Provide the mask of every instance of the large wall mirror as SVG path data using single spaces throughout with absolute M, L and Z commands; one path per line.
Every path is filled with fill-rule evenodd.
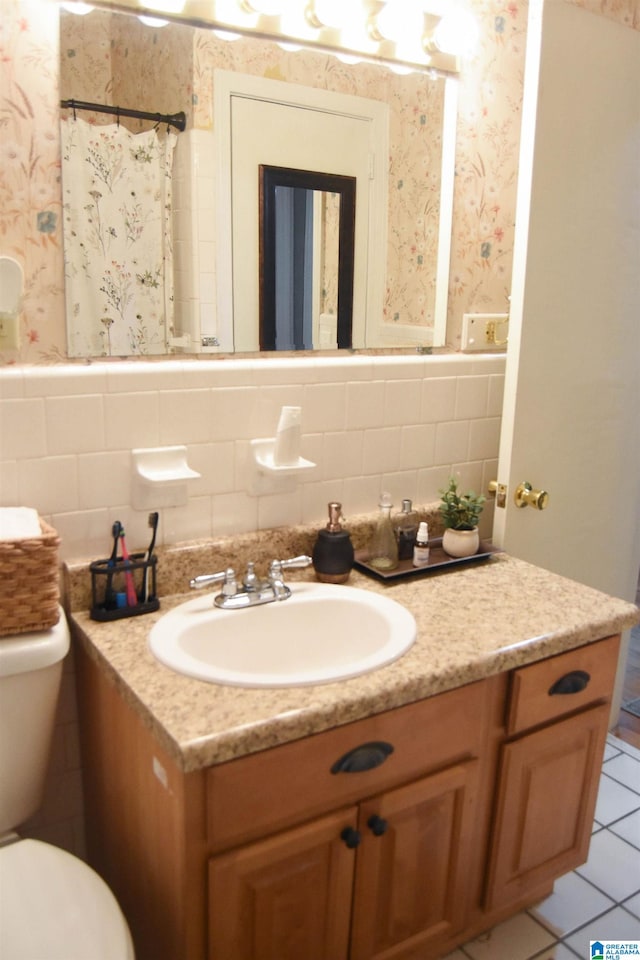
M 167 354 L 175 351 L 212 353 L 256 351 L 260 346 L 260 223 L 258 202 L 249 238 L 236 236 L 236 212 L 227 204 L 221 184 L 221 141 L 228 151 L 226 178 L 232 168 L 231 145 L 218 133 L 216 79 L 231 74 L 301 89 L 379 103 L 388 116 L 388 140 L 383 161 L 370 159 L 366 179 L 384 178 L 384 208 L 375 201 L 366 212 L 366 228 L 356 229 L 350 337 L 341 341 L 319 324 L 312 339 L 292 349 L 323 349 L 345 345 L 362 348 L 444 345 L 445 340 L 455 145 L 456 79 L 413 73 L 404 75 L 372 63 L 347 63 L 332 54 L 285 50 L 276 43 L 258 38 L 225 39 L 212 29 L 173 21 L 161 29 L 146 25 L 133 15 L 98 7 L 85 17 L 60 12 L 61 98 L 131 108 L 156 115 L 186 112 L 187 129 L 182 133 L 156 122 L 63 109 L 62 116 L 70 130 L 76 120 L 88 121 L 95 138 L 99 125 L 119 125 L 133 134 L 159 132 L 160 147 L 145 142 L 109 148 L 145 162 L 142 185 L 129 188 L 122 228 L 104 222 L 106 191 L 94 189 L 75 217 L 90 222 L 93 244 L 106 246 L 117 233 L 123 249 L 108 260 L 109 266 L 98 287 L 101 298 L 94 309 L 86 309 L 81 298 L 67 295 L 67 330 L 71 356 Z M 136 245 L 139 236 L 165 209 L 171 209 L 172 239 L 160 228 L 158 260 L 171 262 L 168 276 L 141 261 Z M 65 236 L 65 280 L 71 290 L 70 272 L 81 278 L 93 261 L 86 242 L 70 257 Z M 148 155 L 158 151 L 160 170 L 166 172 L 171 152 L 170 184 L 151 178 Z M 244 304 L 233 287 L 233 277 L 250 265 L 250 279 L 241 281 L 252 297 Z M 270 165 L 269 157 L 258 159 L 248 179 L 257 198 L 260 190 L 260 164 Z M 357 218 L 365 185 L 357 182 L 355 202 Z M 341 175 L 344 171 L 305 166 L 325 175 Z M 253 127 L 248 136 L 259 145 L 263 130 Z M 86 336 L 87 316 L 93 317 L 97 332 Z M 235 204 L 245 212 L 242 181 Z M 68 151 L 63 137 L 63 192 Z M 341 330 L 346 306 L 343 294 Z M 127 333 L 118 339 L 119 324 Z

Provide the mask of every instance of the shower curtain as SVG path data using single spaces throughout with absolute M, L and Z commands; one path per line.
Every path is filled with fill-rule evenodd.
M 155 130 L 134 134 L 120 124 L 94 125 L 76 117 L 61 121 L 64 246 L 68 353 L 70 357 L 120 356 L 166 354 L 173 329 L 173 262 L 171 224 L 171 178 L 176 135 Z

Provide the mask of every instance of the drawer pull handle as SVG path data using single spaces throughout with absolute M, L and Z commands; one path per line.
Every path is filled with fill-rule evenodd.
M 575 694 L 583 691 L 587 686 L 591 679 L 590 674 L 585 671 L 577 670 L 569 673 L 558 679 L 550 688 L 548 692 L 550 696 L 557 695 Z
M 388 821 L 376 814 L 374 814 L 368 819 L 367 824 L 372 833 L 376 836 L 381 836 L 388 830 Z
M 361 840 L 361 836 L 358 830 L 350 826 L 344 828 L 341 833 L 340 836 L 346 846 L 350 849 L 354 849 L 358 847 Z
M 373 769 L 381 765 L 394 750 L 391 744 L 381 741 L 375 741 L 363 744 L 349 751 L 333 764 L 331 768 L 331 773 L 357 773 Z

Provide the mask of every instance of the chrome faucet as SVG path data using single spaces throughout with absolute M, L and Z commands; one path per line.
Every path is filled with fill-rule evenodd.
M 216 583 L 223 582 L 222 590 L 214 599 L 214 605 L 222 609 L 239 609 L 287 599 L 291 594 L 290 588 L 285 584 L 283 571 L 287 569 L 308 567 L 313 559 L 305 554 L 285 560 L 275 560 L 271 562 L 267 578 L 261 581 L 255 573 L 253 562 L 249 562 L 241 587 L 238 587 L 235 571 L 230 567 L 225 570 L 212 574 L 198 576 L 190 581 L 190 589 L 201 589 Z

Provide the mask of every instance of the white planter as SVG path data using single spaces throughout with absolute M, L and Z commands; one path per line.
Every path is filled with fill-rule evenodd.
M 470 556 L 478 552 L 479 546 L 479 535 L 477 527 L 472 530 L 457 530 L 449 528 L 445 529 L 442 542 L 442 546 L 445 552 L 451 557 L 460 558 Z

